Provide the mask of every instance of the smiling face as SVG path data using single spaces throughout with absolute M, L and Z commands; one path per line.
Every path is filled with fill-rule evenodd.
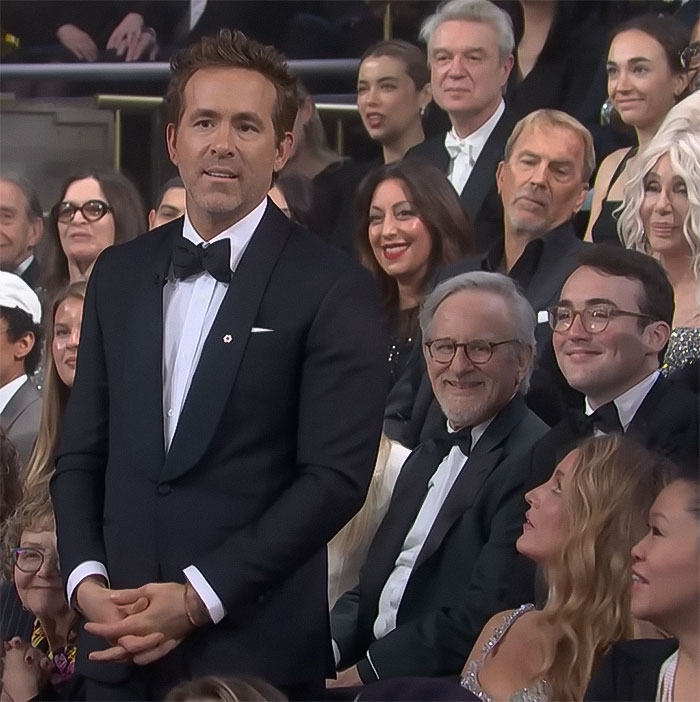
M 646 176 L 644 180 L 644 197 L 640 209 L 640 215 L 644 226 L 644 230 L 651 249 L 655 254 L 680 254 L 690 255 L 690 249 L 683 235 L 683 225 L 689 209 L 687 186 L 680 176 L 674 175 L 670 158 L 667 153 L 659 159 Z
M 405 133 L 421 121 L 420 110 L 430 102 L 429 86 L 425 86 L 419 91 L 406 71 L 406 66 L 400 59 L 389 56 L 370 56 L 361 63 L 358 74 L 357 95 L 357 105 L 364 126 L 371 138 L 382 143 L 390 143 L 402 137 Z
M 370 204 L 368 236 L 372 251 L 381 268 L 402 286 L 411 289 L 415 295 L 420 292 L 427 269 L 432 247 L 430 234 L 424 222 L 420 219 L 402 182 L 397 179 L 390 179 L 382 182 L 376 187 Z
M 113 213 L 109 211 L 97 221 L 89 221 L 83 216 L 82 212 L 78 210 L 71 221 L 66 223 L 58 222 L 57 226 L 62 248 L 69 261 L 77 262 L 81 269 L 91 265 L 105 248 L 113 245 L 115 240 L 115 223 Z M 110 205 L 98 181 L 92 177 L 74 181 L 68 186 L 62 200 L 80 206 L 90 200 L 100 200 Z
M 681 480 L 676 480 L 665 488 L 658 496 L 651 508 L 649 518 L 649 533 L 632 549 L 633 563 L 631 606 L 635 617 L 650 621 L 670 634 L 675 635 L 685 630 L 690 622 L 697 622 L 700 618 L 700 527 L 697 514 L 693 515 L 691 511 L 693 502 L 697 503 L 697 486 Z
M 504 205 L 506 230 L 531 234 L 543 234 L 570 220 L 583 204 L 588 187 L 583 180 L 584 146 L 583 139 L 570 129 L 535 124 L 525 128 L 516 141 L 508 160 L 498 165 L 497 184 Z
M 433 96 L 437 104 L 448 113 L 459 135 L 463 137 L 468 135 L 460 130 L 460 122 L 465 120 L 479 126 L 494 113 L 502 98 L 502 90 L 507 81 L 513 62 L 512 55 L 503 61 L 500 56 L 498 38 L 494 29 L 488 23 L 459 20 L 448 20 L 438 25 L 433 33 L 428 49 Z
M 77 354 L 80 337 L 80 331 L 83 307 L 83 300 L 75 297 L 68 297 L 57 306 L 54 322 L 54 331 L 52 341 L 52 355 L 57 374 L 63 383 L 70 389 L 73 385 L 76 370 Z
M 516 542 L 516 547 L 518 551 L 540 565 L 546 566 L 560 555 L 566 536 L 566 498 L 570 489 L 572 469 L 576 462 L 578 452 L 574 449 L 556 467 L 552 476 L 547 482 L 528 492 L 525 497 L 530 508 L 525 515 L 526 520 L 523 526 L 523 532 Z
M 687 81 L 685 75 L 672 73 L 664 48 L 655 38 L 637 29 L 622 32 L 613 39 L 609 50 L 607 66 L 608 82 L 608 94 L 624 122 L 639 129 L 656 129 L 675 102 L 676 96 L 681 93 Z
M 264 199 L 270 187 L 273 172 L 279 171 L 287 160 L 292 141 L 291 133 L 287 133 L 281 143 L 277 143 L 272 119 L 277 97 L 273 83 L 255 71 L 239 68 L 217 67 L 197 70 L 186 83 L 183 93 L 183 112 L 178 125 L 169 124 L 167 128 L 167 144 L 171 160 L 177 166 L 187 193 L 187 211 L 195 229 L 204 239 L 210 239 L 248 214 Z
M 423 346 L 424 357 L 434 394 L 442 410 L 454 429 L 477 425 L 496 415 L 510 400 L 516 392 L 528 368 L 530 356 L 529 351 L 518 344 L 503 344 L 493 349 L 491 359 L 482 364 L 475 364 L 468 359 L 462 347 L 458 348 L 453 360 L 447 364 L 439 363 L 432 358 L 427 348 Z M 429 329 L 429 338 L 424 341 L 449 338 L 460 344 L 477 340 L 495 343 L 515 338 L 517 330 L 507 303 L 499 294 L 481 290 L 465 290 L 448 296 L 437 308 Z
M 0 270 L 14 272 L 17 267 L 31 255 L 43 232 L 43 223 L 41 219 L 29 216 L 27 199 L 21 189 L 16 184 L 9 181 L 0 179 Z
M 611 317 L 605 330 L 594 334 L 587 331 L 583 326 L 580 315 L 576 315 L 570 329 L 553 333 L 552 339 L 557 361 L 569 385 L 585 394 L 594 408 L 612 400 L 641 381 L 658 368 L 658 353 L 665 345 L 670 331 L 667 324 L 629 316 Z M 625 311 L 640 313 L 639 302 L 644 294 L 641 281 L 619 276 L 607 275 L 591 267 L 581 266 L 569 277 L 562 289 L 559 304 L 579 311 L 592 305 L 605 305 Z

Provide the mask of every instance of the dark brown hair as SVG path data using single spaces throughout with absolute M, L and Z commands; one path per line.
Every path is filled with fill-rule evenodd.
M 462 208 L 458 195 L 443 173 L 435 167 L 422 161 L 404 159 L 378 167 L 367 174 L 358 188 L 355 200 L 355 246 L 361 263 L 373 274 L 379 285 L 384 311 L 389 316 L 398 310 L 398 288 L 395 280 L 382 269 L 377 261 L 370 245 L 368 236 L 370 203 L 377 187 L 386 180 L 395 179 L 400 181 L 419 218 L 427 228 L 431 242 L 431 250 L 425 277 L 422 282 L 423 293 L 427 291 L 439 269 L 464 257 L 473 252 L 473 229 L 468 217 Z
M 170 64 L 172 74 L 165 98 L 168 114 L 168 120 L 177 127 L 184 111 L 184 90 L 188 81 L 195 72 L 201 69 L 215 67 L 224 67 L 246 69 L 259 73 L 273 84 L 277 95 L 276 107 L 272 117 L 277 143 L 281 143 L 285 133 L 292 130 L 297 111 L 296 78 L 289 72 L 285 57 L 274 48 L 249 39 L 240 31 L 221 28 L 216 37 L 207 36 L 177 52 L 172 58 Z
M 419 47 L 406 41 L 398 39 L 391 39 L 377 42 L 368 48 L 360 58 L 360 65 L 368 58 L 386 56 L 400 60 L 404 65 L 407 74 L 415 85 L 416 90 L 422 89 L 430 80 L 430 73 L 425 55 Z
M 216 676 L 206 676 L 201 678 L 189 681 L 183 681 L 170 691 L 166 697 L 164 702 L 191 702 L 195 701 L 222 702 L 285 702 L 287 698 L 275 687 L 261 679 L 250 676 L 240 676 L 228 678 Z

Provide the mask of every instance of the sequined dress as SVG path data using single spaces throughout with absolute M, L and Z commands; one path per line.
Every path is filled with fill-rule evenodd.
M 483 702 L 493 702 L 493 700 L 481 687 L 477 676 L 487 657 L 517 619 L 524 614 L 534 609 L 534 604 L 526 604 L 506 614 L 483 647 L 480 658 L 469 662 L 465 673 L 460 680 L 460 684 L 475 695 Z M 546 682 L 542 680 L 534 684 L 516 691 L 509 697 L 508 702 L 547 702 L 548 698 L 546 692 Z
M 661 370 L 664 375 L 668 375 L 700 359 L 700 328 L 692 327 L 678 327 L 673 329 L 670 336 L 668 346 L 664 358 L 664 363 Z

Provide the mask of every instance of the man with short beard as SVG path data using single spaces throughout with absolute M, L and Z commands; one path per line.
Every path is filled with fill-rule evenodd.
M 385 678 L 410 675 L 440 676 L 458 674 L 483 625 L 494 613 L 533 600 L 533 567 L 517 553 L 514 543 L 521 532 L 525 507 L 522 484 L 529 478 L 520 467 L 527 452 L 548 427 L 526 407 L 522 394 L 527 391 L 534 356 L 536 316 L 531 306 L 508 277 L 495 273 L 476 271 L 445 280 L 426 298 L 420 316 L 425 364 L 438 406 L 434 431 L 408 457 L 398 477 L 389 509 L 372 542 L 356 588 L 344 594 L 331 612 L 331 626 L 341 685 L 357 685 Z

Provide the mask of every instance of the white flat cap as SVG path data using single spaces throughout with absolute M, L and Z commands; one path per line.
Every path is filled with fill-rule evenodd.
M 28 284 L 20 276 L 4 271 L 0 271 L 0 306 L 11 308 L 18 308 L 29 314 L 35 324 L 40 324 L 42 313 L 40 300 L 36 294 Z

